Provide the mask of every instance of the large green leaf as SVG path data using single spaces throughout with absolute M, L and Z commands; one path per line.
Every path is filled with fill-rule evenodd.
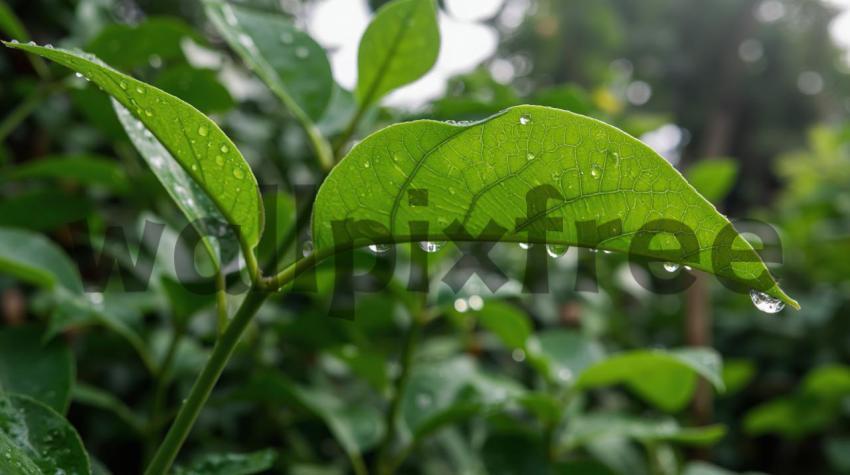
M 751 246 L 735 232 L 732 247 L 750 261 L 715 268 L 712 257 L 720 232 L 733 230 L 728 220 L 698 194 L 669 163 L 643 143 L 607 124 L 568 112 L 537 106 L 517 106 L 476 124 L 458 124 L 421 120 L 388 127 L 363 140 L 334 169 L 320 188 L 314 209 L 313 230 L 317 258 L 325 257 L 343 249 L 375 242 L 446 241 L 459 236 L 446 230 L 461 224 L 471 239 L 488 241 L 537 242 L 599 248 L 659 260 L 670 260 L 670 253 L 682 249 L 667 223 L 675 222 L 690 228 L 695 236 L 695 250 L 679 259 L 688 265 L 738 283 L 758 280 L 758 289 L 799 308 L 798 304 L 781 290 Z M 649 235 L 660 234 L 642 249 L 629 251 L 635 235 L 650 223 Z M 526 203 L 527 193 L 540 186 L 547 195 L 545 204 L 537 201 L 538 210 Z M 550 218 L 561 218 L 562 231 L 546 231 Z M 579 222 L 594 222 L 593 232 L 579 233 Z M 411 230 L 412 222 L 428 223 L 427 232 Z M 493 224 L 506 232 L 494 231 Z
M 324 49 L 308 35 L 297 29 L 291 20 L 281 15 L 253 9 L 217 0 L 205 0 L 207 15 L 229 44 L 254 70 L 277 96 L 291 109 L 295 106 L 313 120 L 318 120 L 330 102 L 333 86 L 330 64 Z
M 0 455 L 0 473 L 12 475 L 54 475 L 58 474 L 77 475 L 86 475 L 91 473 L 90 463 L 80 438 L 72 426 L 60 415 L 45 405 L 26 396 L 4 394 L 0 392 Z
M 0 228 L 0 272 L 10 274 L 17 278 L 35 285 L 47 288 L 61 288 L 73 294 L 79 294 L 83 292 L 83 286 L 78 272 L 73 264 L 60 248 L 39 234 L 23 230 L 7 228 Z
M 645 400 L 666 411 L 677 411 L 683 408 L 690 399 L 695 389 L 698 375 L 704 377 L 719 390 L 724 390 L 721 374 L 722 370 L 720 357 L 715 351 L 708 349 L 683 349 L 670 351 L 650 350 L 638 350 L 613 356 L 591 366 L 581 373 L 575 383 L 575 389 L 587 389 L 618 384 L 624 384 Z
M 132 113 L 176 160 L 184 170 L 206 193 L 229 223 L 238 226 L 243 247 L 247 252 L 257 244 L 263 225 L 263 211 L 256 180 L 250 168 L 234 144 L 214 122 L 187 103 L 160 90 L 124 74 L 104 64 L 95 57 L 85 53 L 12 42 L 5 45 L 33 53 L 61 64 L 81 74 L 96 84 Z M 188 197 L 183 200 L 184 206 L 188 201 Z
M 66 343 L 56 338 L 48 343 L 43 340 L 41 331 L 34 326 L 0 328 L 0 392 L 16 393 L 32 397 L 60 413 L 64 413 L 68 408 L 75 370 L 73 357 Z
M 361 106 L 367 106 L 378 100 L 392 90 L 414 81 L 424 75 L 435 64 L 440 48 L 440 36 L 438 27 L 434 0 L 395 0 L 380 9 L 365 32 L 360 42 L 358 54 L 358 80 L 355 93 Z
M 676 420 L 670 417 L 658 418 L 643 418 L 620 413 L 607 413 L 602 412 L 577 416 L 570 420 L 567 430 L 563 435 L 563 443 L 571 448 L 581 446 L 588 443 L 592 440 L 614 436 L 625 437 L 645 442 L 663 441 L 672 442 L 682 445 L 697 446 L 704 446 L 714 444 L 725 435 L 725 428 L 720 425 L 715 425 L 685 428 L 681 427 Z

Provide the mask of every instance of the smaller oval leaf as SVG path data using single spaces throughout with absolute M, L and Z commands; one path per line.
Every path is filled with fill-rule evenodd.
M 90 461 L 77 432 L 64 418 L 44 404 L 25 396 L 0 393 L 0 453 L 5 453 L 0 458 L 0 473 L 6 474 L 81 475 L 91 474 Z
M 360 41 L 358 56 L 358 80 L 356 88 L 356 96 L 362 107 L 369 106 L 394 89 L 412 82 L 423 76 L 436 62 L 440 47 L 440 33 L 438 28 L 436 7 L 433 0 L 395 0 L 382 7 L 371 22 Z
M 242 244 L 246 252 L 257 245 L 263 226 L 263 211 L 256 179 L 250 168 L 234 144 L 214 122 L 186 102 L 107 66 L 95 57 L 85 53 L 13 42 L 3 44 L 50 59 L 79 73 L 96 84 L 131 112 L 170 153 L 193 180 L 206 192 L 228 222 L 238 226 Z

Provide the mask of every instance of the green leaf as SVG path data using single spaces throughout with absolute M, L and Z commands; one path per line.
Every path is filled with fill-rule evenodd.
M 296 114 L 302 111 L 312 120 L 318 120 L 329 104 L 334 85 L 329 61 L 323 48 L 307 34 L 297 29 L 290 19 L 281 15 L 215 0 L 205 0 L 207 15 L 228 43 L 284 103 L 290 109 L 297 108 Z
M 715 204 L 723 201 L 731 190 L 738 175 L 738 164 L 735 160 L 728 158 L 705 159 L 688 168 L 686 174 L 689 181 L 695 189 L 707 199 Z
M 9 37 L 22 41 L 29 41 L 29 35 L 21 22 L 8 5 L 5 0 L 0 0 L 0 30 Z
M 186 102 L 113 69 L 86 53 L 15 43 L 4 43 L 10 47 L 23 50 L 54 61 L 82 74 L 101 88 L 132 113 L 176 160 L 184 170 L 206 193 L 229 223 L 238 226 L 241 243 L 246 254 L 257 244 L 263 225 L 263 212 L 256 180 L 250 168 L 233 143 L 215 123 Z M 190 197 L 181 200 L 184 207 L 188 206 Z
M 83 290 L 83 285 L 75 266 L 60 248 L 39 234 L 23 230 L 7 228 L 0 228 L 0 271 L 32 284 L 47 288 L 61 288 L 73 294 L 81 294 Z
M 198 69 L 188 65 L 178 65 L 164 70 L 157 77 L 153 85 L 189 103 L 204 113 L 223 112 L 229 110 L 234 106 L 234 101 L 228 90 L 219 82 L 215 71 L 206 69 Z
M 559 110 L 536 106 L 516 106 L 479 123 L 455 124 L 423 120 L 390 126 L 361 141 L 332 171 L 319 190 L 313 214 L 313 233 L 317 258 L 325 257 L 343 249 L 377 242 L 434 241 L 452 240 L 446 231 L 451 225 L 462 225 L 474 240 L 520 242 L 543 242 L 541 235 L 546 232 L 541 218 L 563 218 L 563 231 L 548 231 L 545 241 L 551 244 L 591 247 L 618 252 L 629 252 L 633 236 L 647 224 L 663 219 L 680 222 L 695 232 L 699 252 L 683 259 L 691 267 L 721 276 L 735 282 L 764 276 L 759 289 L 799 309 L 799 305 L 782 291 L 750 245 L 737 233 L 732 247 L 753 260 L 715 269 L 712 260 L 716 238 L 731 223 L 699 195 L 667 161 L 641 142 L 615 128 L 595 120 Z M 649 249 L 631 253 L 652 259 L 669 260 L 669 253 L 681 249 L 671 232 L 661 229 Z M 529 217 L 525 197 L 535 186 L 545 186 L 561 195 L 549 198 L 545 210 Z M 576 222 L 595 221 L 597 226 L 619 221 L 622 229 L 601 229 L 599 239 L 589 236 L 579 239 Z M 427 232 L 411 232 L 410 224 L 417 221 L 429 224 Z M 483 233 L 490 223 L 508 231 Z M 334 235 L 334 222 L 345 225 Z
M 178 160 L 124 107 L 113 99 L 113 106 L 120 121 L 131 141 L 150 168 L 187 219 L 197 230 L 211 258 L 215 264 L 216 272 L 229 262 L 238 254 L 238 241 L 233 232 L 224 225 L 228 220 L 208 195 L 180 164 Z
M 78 195 L 70 194 L 60 189 L 37 189 L 17 196 L 4 199 L 0 204 L 0 226 L 18 228 L 24 228 L 36 231 L 49 231 L 73 222 L 81 221 L 91 214 L 93 206 L 87 198 Z M 39 213 L 33 213 L 33 209 L 38 209 Z
M 643 399 L 661 409 L 670 412 L 681 410 L 690 399 L 695 389 L 698 375 L 705 377 L 718 391 L 724 389 L 721 377 L 721 359 L 715 351 L 708 349 L 682 349 L 669 351 L 647 350 L 638 350 L 613 356 L 590 367 L 580 374 L 575 384 L 576 389 L 583 390 L 623 383 Z
M 562 384 L 569 384 L 588 367 L 603 359 L 604 351 L 598 343 L 576 331 L 561 329 L 551 329 L 539 333 L 530 339 L 527 350 L 530 364 L 551 381 L 556 381 Z
M 528 316 L 515 306 L 494 300 L 490 300 L 480 311 L 475 312 L 480 325 L 497 336 L 507 348 L 512 349 L 519 348 L 523 350 L 532 331 L 532 326 Z
M 117 68 L 126 69 L 150 64 L 151 58 L 157 58 L 161 60 L 182 59 L 183 55 L 181 43 L 184 38 L 191 38 L 199 42 L 200 37 L 188 24 L 176 18 L 161 17 L 163 18 L 150 18 L 137 25 L 130 25 L 118 23 L 107 24 L 96 37 L 87 45 L 86 49 L 101 59 Z
M 748 360 L 739 359 L 727 360 L 723 363 L 722 377 L 726 390 L 724 395 L 728 396 L 742 390 L 752 379 L 755 374 L 756 370 L 754 363 Z
M 75 370 L 74 359 L 66 343 L 56 338 L 49 343 L 45 342 L 39 329 L 32 326 L 0 328 L 0 393 L 4 392 L 22 394 L 39 401 L 60 413 L 65 413 L 69 406 L 71 389 L 74 379 Z
M 617 413 L 593 413 L 574 417 L 571 421 L 563 437 L 563 443 L 571 449 L 587 444 L 596 439 L 618 436 L 646 442 L 662 441 L 691 446 L 707 446 L 717 443 L 726 433 L 725 428 L 719 425 L 685 428 L 681 427 L 675 419 L 669 417 L 659 418 L 646 418 Z
M 329 388 L 324 389 L 301 387 L 295 387 L 294 392 L 300 403 L 324 421 L 344 450 L 350 457 L 355 458 L 364 452 L 374 447 L 380 440 L 385 430 L 382 417 L 379 411 L 370 405 L 358 404 L 339 398 L 331 393 Z
M 175 475 L 252 475 L 270 470 L 273 466 L 278 454 L 273 450 L 267 449 L 260 451 L 248 453 L 209 454 L 198 458 L 186 467 L 177 467 L 173 470 Z
M 73 389 L 73 397 L 75 404 L 82 404 L 108 411 L 115 415 L 133 429 L 139 434 L 143 434 L 145 429 L 145 423 L 143 419 L 137 415 L 117 397 L 111 393 L 93 386 L 78 382 Z
M 25 396 L 4 394 L 0 393 L 0 453 L 6 454 L 0 457 L 0 473 L 13 475 L 22 474 L 54 475 L 64 473 L 76 475 L 91 474 L 90 463 L 80 438 L 74 429 L 64 418 L 44 404 Z
M 53 180 L 63 183 L 72 183 L 87 186 L 99 186 L 120 193 L 124 193 L 130 188 L 124 170 L 119 167 L 116 161 L 103 157 L 88 155 L 70 155 L 68 156 L 50 156 L 31 161 L 7 170 L 0 175 L 0 179 L 5 181 L 32 180 Z
M 438 27 L 434 0 L 396 0 L 385 5 L 379 10 L 361 38 L 358 54 L 358 79 L 355 94 L 361 107 L 369 106 L 394 89 L 412 82 L 424 75 L 436 62 L 440 47 L 440 35 Z

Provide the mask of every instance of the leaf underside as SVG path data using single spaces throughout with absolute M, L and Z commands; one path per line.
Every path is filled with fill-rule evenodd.
M 477 123 L 461 124 L 421 120 L 388 127 L 363 140 L 334 169 L 320 188 L 313 213 L 313 234 L 318 257 L 330 255 L 344 248 L 363 245 L 364 233 L 370 242 L 446 241 L 452 239 L 445 229 L 460 224 L 474 241 L 541 242 L 593 248 L 628 253 L 633 238 L 646 223 L 668 220 L 684 224 L 693 231 L 698 245 L 690 255 L 683 255 L 681 261 L 689 266 L 738 282 L 762 277 L 760 290 L 798 308 L 798 304 L 781 290 L 751 245 L 735 232 L 732 247 L 748 259 L 737 258 L 733 264 L 716 269 L 711 259 L 718 235 L 731 224 L 666 161 L 642 142 L 607 124 L 569 112 L 538 106 L 517 106 Z M 640 257 L 665 261 L 682 246 L 671 232 L 660 232 Z M 540 186 L 552 192 L 543 205 L 529 213 L 525 195 Z M 596 240 L 579 235 L 576 223 L 590 221 L 597 226 L 614 222 L 620 225 L 599 229 Z M 563 223 L 562 230 L 547 230 L 547 218 L 556 218 Z M 427 223 L 427 232 L 410 229 L 414 222 Z M 506 230 L 504 234 L 492 232 L 492 223 Z
M 133 114 L 169 152 L 179 163 L 190 177 L 206 192 L 228 222 L 238 226 L 243 249 L 250 250 L 257 245 L 263 226 L 263 210 L 256 180 L 250 168 L 233 143 L 215 123 L 189 104 L 173 96 L 109 67 L 93 56 L 85 53 L 39 46 L 33 44 L 5 43 L 9 47 L 26 51 L 54 61 L 83 75 L 102 89 Z

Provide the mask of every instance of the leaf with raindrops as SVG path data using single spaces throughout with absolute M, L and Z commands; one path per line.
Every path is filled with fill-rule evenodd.
M 552 255 L 561 255 L 565 245 L 625 253 L 641 258 L 668 262 L 671 252 L 683 251 L 678 228 L 652 227 L 656 223 L 674 223 L 693 231 L 692 252 L 680 252 L 683 268 L 701 270 L 738 284 L 759 282 L 758 291 L 777 305 L 786 303 L 798 309 L 798 304 L 784 293 L 752 247 L 731 226 L 728 220 L 697 192 L 666 160 L 640 141 L 605 123 L 569 112 L 538 106 L 518 106 L 476 123 L 448 123 L 424 120 L 390 126 L 368 137 L 352 149 L 327 178 L 317 195 L 312 222 L 316 256 L 323 257 L 349 247 L 380 243 L 419 241 L 433 243 L 454 240 L 503 241 L 521 243 L 548 243 Z M 718 237 L 730 235 L 731 246 L 739 256 L 729 265 L 717 267 L 714 254 Z M 650 246 L 632 247 L 636 236 L 651 231 Z M 592 223 L 592 231 L 582 233 L 582 224 Z M 530 198 L 535 191 L 542 191 L 543 200 Z
M 10 42 L 7 46 L 32 53 L 66 66 L 97 85 L 130 112 L 176 161 L 185 172 L 206 194 L 227 222 L 237 227 L 242 248 L 247 253 L 257 245 L 263 226 L 263 209 L 256 180 L 249 166 L 233 143 L 214 122 L 189 104 L 160 90 L 113 69 L 89 54 L 56 48 Z M 179 193 L 171 189 L 172 196 Z M 172 183 L 163 183 L 167 188 Z M 181 195 L 180 199 L 190 199 Z
M 90 461 L 77 432 L 64 418 L 47 406 L 29 397 L 5 393 L 0 390 L 0 473 L 12 475 L 91 475 Z
M 216 0 L 205 0 L 206 14 L 228 43 L 284 103 L 295 114 L 305 113 L 312 120 L 318 120 L 329 104 L 333 90 L 333 81 L 330 64 L 323 48 L 308 35 L 296 28 L 292 21 L 282 15 L 253 9 L 249 7 Z

